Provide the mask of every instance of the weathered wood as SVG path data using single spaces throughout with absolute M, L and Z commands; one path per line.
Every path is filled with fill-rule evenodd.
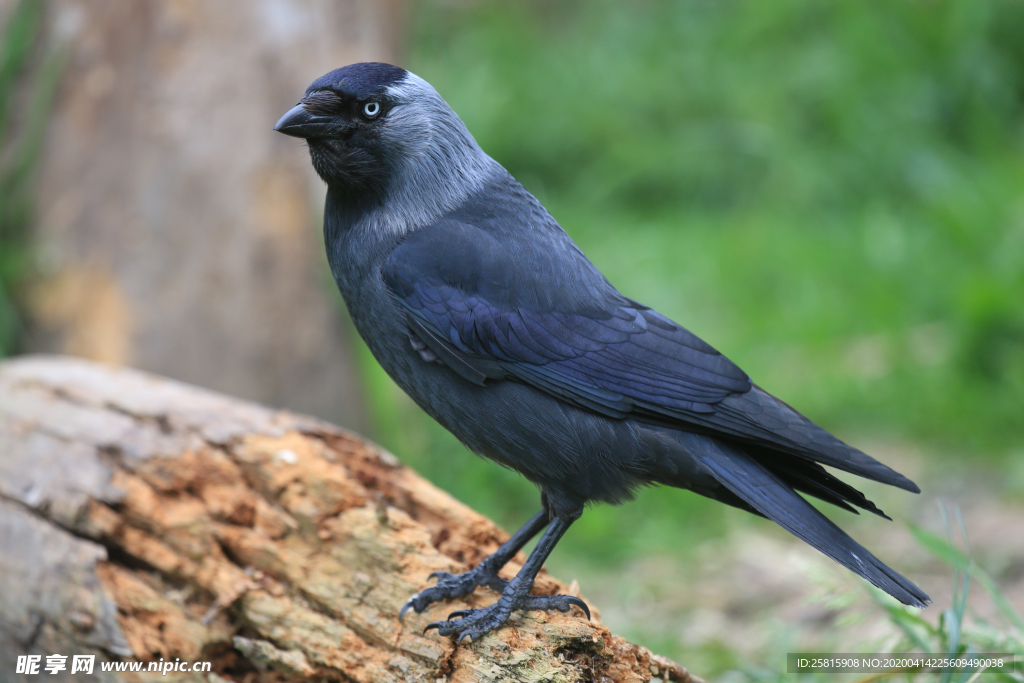
M 423 615 L 409 614 L 404 627 L 395 618 L 400 607 L 437 570 L 462 571 L 508 538 L 496 525 L 400 465 L 392 455 L 346 431 L 314 419 L 273 410 L 136 371 L 60 357 L 27 357 L 0 363 L 0 656 L 2 679 L 18 654 L 96 654 L 101 661 L 119 658 L 212 661 L 214 674 L 147 675 L 153 680 L 270 682 L 311 680 L 416 681 L 699 681 L 679 666 L 609 633 L 608 629 L 577 614 L 516 614 L 510 626 L 462 648 L 435 634 L 421 635 L 424 625 L 459 607 L 487 605 L 497 596 L 483 588 L 467 601 L 436 605 Z M 535 591 L 546 594 L 573 590 L 542 572 Z M 505 571 L 514 572 L 524 559 L 521 555 Z

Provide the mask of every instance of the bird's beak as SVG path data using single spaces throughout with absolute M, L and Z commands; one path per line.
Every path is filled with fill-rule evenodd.
M 275 131 L 294 137 L 305 138 L 327 137 L 337 129 L 337 123 L 333 117 L 312 115 L 302 103 L 294 107 L 281 117 L 274 127 Z

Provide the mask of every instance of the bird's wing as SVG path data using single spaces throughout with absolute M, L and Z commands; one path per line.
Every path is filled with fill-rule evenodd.
M 449 226 L 432 234 L 421 232 L 407 240 L 390 255 L 384 267 L 385 280 L 408 314 L 410 329 L 446 363 L 469 380 L 483 383 L 488 379 L 514 378 L 549 392 L 562 399 L 617 419 L 639 410 L 670 414 L 710 413 L 726 395 L 749 392 L 751 383 L 743 371 L 699 338 L 655 312 L 620 296 L 612 288 L 575 306 L 570 297 L 554 294 L 553 307 L 540 311 L 521 290 L 551 286 L 521 273 L 508 277 L 508 264 L 487 259 L 499 248 L 484 234 L 473 235 L 471 226 Z M 502 290 L 485 283 L 517 282 L 519 286 Z
M 705 342 L 662 315 L 620 295 L 561 231 L 540 233 L 536 241 L 523 245 L 491 230 L 483 219 L 472 223 L 449 217 L 408 237 L 387 259 L 382 271 L 386 283 L 406 312 L 409 329 L 445 363 L 468 380 L 484 385 L 489 380 L 514 379 L 531 385 L 563 400 L 613 418 L 631 417 L 764 446 L 917 492 L 917 485 L 870 457 L 840 441 L 790 407 L 752 384 L 745 372 Z

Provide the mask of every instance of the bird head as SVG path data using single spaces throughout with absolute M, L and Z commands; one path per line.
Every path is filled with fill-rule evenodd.
M 314 168 L 330 189 L 359 202 L 367 200 L 397 209 L 435 215 L 458 204 L 474 187 L 478 187 L 489 161 L 457 115 L 426 81 L 400 67 L 379 63 L 356 63 L 333 71 L 313 81 L 297 105 L 287 112 L 277 123 L 273 130 L 306 140 Z

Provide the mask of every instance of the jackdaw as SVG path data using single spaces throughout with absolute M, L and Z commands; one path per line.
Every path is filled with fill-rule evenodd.
M 437 584 L 413 596 L 403 608 L 421 612 L 434 602 L 462 596 L 485 584 L 502 595 L 487 609 L 462 610 L 428 626 L 445 635 L 476 639 L 505 623 L 513 610 L 589 609 L 578 597 L 530 595 L 534 579 L 552 549 L 589 502 L 625 502 L 638 486 L 656 483 L 685 489 L 770 519 L 905 604 L 923 608 L 929 596 L 845 534 L 799 494 L 804 493 L 856 513 L 855 506 L 889 519 L 860 492 L 829 473 L 824 465 L 917 493 L 920 489 L 909 479 L 838 439 L 753 383 L 744 371 L 682 326 L 617 291 L 537 200 L 479 146 L 459 117 L 427 82 L 402 68 L 380 63 L 357 63 L 333 71 L 312 82 L 299 103 L 277 122 L 274 130 L 306 140 L 314 168 L 328 186 L 323 230 L 330 267 L 358 332 L 386 372 L 416 403 L 470 449 L 524 475 L 540 488 L 542 509 L 479 566 L 462 574 L 439 573 Z M 512 581 L 496 575 L 509 559 L 543 529 L 542 538 Z

